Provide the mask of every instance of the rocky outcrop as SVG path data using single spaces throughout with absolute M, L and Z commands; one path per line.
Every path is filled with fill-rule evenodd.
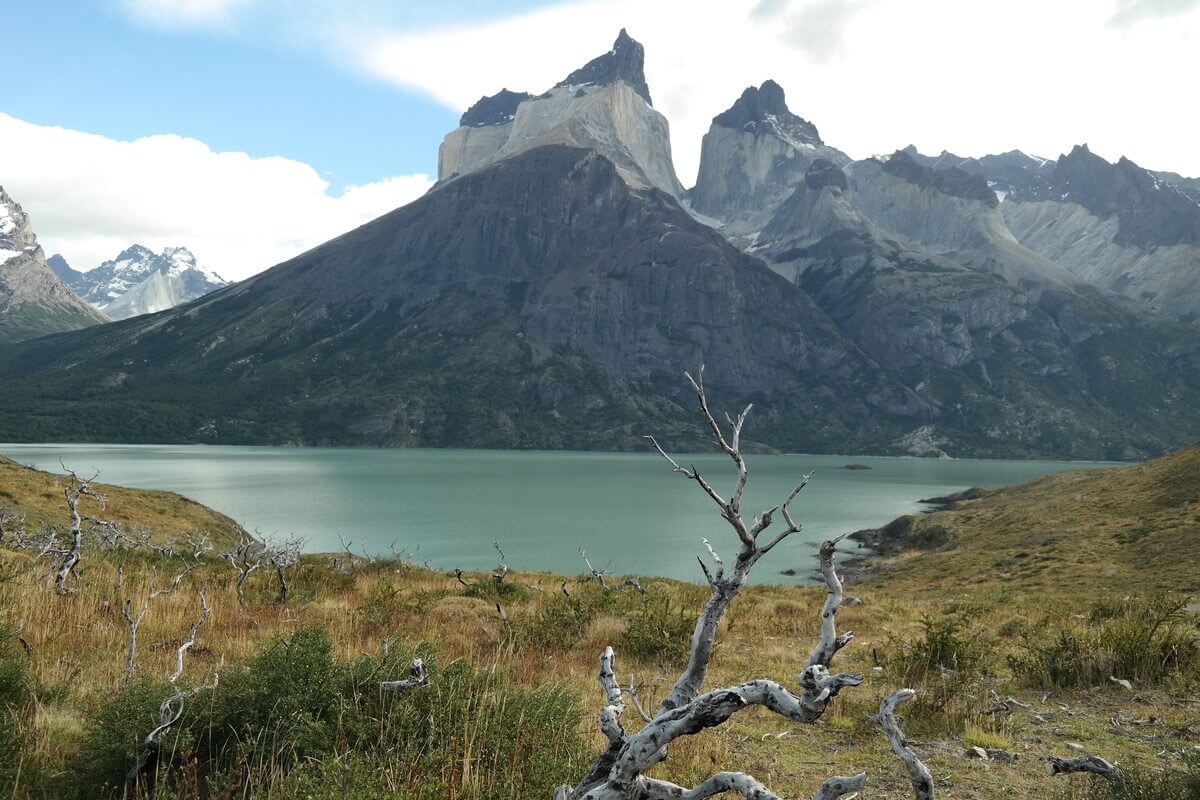
M 459 127 L 447 135 L 439 150 L 438 181 L 447 181 L 541 146 L 556 145 L 586 148 L 601 154 L 614 163 L 626 181 L 639 188 L 656 188 L 678 197 L 684 191 L 675 174 L 670 147 L 669 127 L 665 117 L 652 108 L 643 72 L 644 50 L 623 29 L 611 50 L 573 73 L 537 98 L 504 90 L 495 96 L 482 99 L 464 115 Z
M 962 157 L 944 150 L 937 156 L 921 155 L 912 144 L 901 151 L 920 164 L 936 170 L 956 169 L 984 178 L 999 200 L 1003 201 L 1011 193 L 1035 190 L 1045 184 L 1045 177 L 1055 166 L 1056 161 L 1026 154 L 1018 149 L 999 154 L 991 154 L 980 157 Z
M 107 321 L 106 317 L 81 300 L 50 268 L 27 215 L 19 205 L 0 186 L 0 342 L 14 342 L 51 333 L 77 329 Z
M 719 220 L 726 235 L 733 237 L 750 234 L 762 227 L 776 208 L 804 178 L 811 164 L 818 158 L 840 167 L 850 162 L 847 156 L 823 143 L 815 126 L 789 110 L 781 87 L 769 79 L 759 87 L 748 87 L 730 109 L 716 116 L 703 140 L 700 166 L 696 186 L 687 193 L 690 206 L 699 214 Z

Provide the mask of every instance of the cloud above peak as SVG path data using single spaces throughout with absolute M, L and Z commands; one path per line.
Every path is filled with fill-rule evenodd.
M 298 254 L 421 196 L 433 183 L 427 175 L 394 176 L 332 194 L 329 185 L 310 164 L 279 157 L 253 157 L 245 153 L 215 151 L 199 140 L 168 134 L 123 141 L 63 128 L 37 125 L 0 113 L 0 173 L 11 196 L 29 212 L 34 230 L 47 253 L 61 252 L 76 269 L 93 267 L 135 242 L 155 250 L 177 245 L 189 246 L 202 264 L 229 279 L 241 279 Z

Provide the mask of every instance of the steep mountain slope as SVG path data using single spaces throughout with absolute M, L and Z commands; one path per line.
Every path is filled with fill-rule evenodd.
M 850 344 L 804 293 L 694 220 L 667 193 L 631 187 L 609 159 L 586 150 L 546 145 L 452 181 L 405 207 L 264 273 L 169 312 L 112 324 L 101 331 L 57 337 L 0 354 L 0 373 L 10 390 L 0 397 L 0 439 L 78 439 L 525 447 L 641 447 L 640 433 L 665 430 L 677 444 L 702 444 L 704 432 L 681 427 L 672 404 L 687 401 L 679 371 L 705 362 L 712 391 L 722 408 L 752 401 L 759 407 L 754 435 L 784 448 L 846 452 L 872 450 L 916 427 L 928 414 L 924 404 Z
M 1014 193 L 1003 206 L 1005 220 L 1015 235 L 1025 245 L 1093 283 L 1135 299 L 1178 318 L 1188 320 L 1200 319 L 1200 204 L 1164 180 L 1124 158 L 1113 164 L 1094 154 L 1083 144 L 1060 158 L 1044 184 Z
M 702 142 L 702 156 L 696 186 L 687 193 L 691 207 L 701 214 L 721 221 L 723 233 L 732 238 L 761 229 L 775 209 L 803 179 L 813 160 L 821 158 L 840 166 L 849 163 L 849 158 L 839 151 L 824 144 L 814 124 L 792 113 L 787 106 L 783 89 L 775 81 L 767 80 L 759 87 L 748 87 L 730 109 L 715 117 Z
M 482 98 L 463 115 L 459 127 L 447 135 L 439 150 L 438 181 L 445 181 L 540 146 L 554 144 L 592 149 L 614 162 L 625 181 L 638 188 L 657 188 L 677 197 L 684 191 L 673 170 L 667 119 L 652 107 L 643 72 L 644 48 L 622 29 L 612 49 L 574 72 L 545 93 L 536 97 L 503 89 L 497 95 Z
M 163 310 L 200 297 L 228 284 L 217 274 L 198 265 L 194 255 L 186 247 L 170 247 L 157 254 L 143 246 L 135 244 L 121 252 L 117 257 L 85 272 L 74 271 L 60 256 L 53 256 L 51 267 L 73 289 L 112 319 L 120 319 Z
M 76 329 L 104 322 L 108 319 L 75 295 L 50 268 L 30 224 L 28 216 L 16 202 L 0 186 L 0 343 L 20 341 L 50 333 Z
M 1194 405 L 1200 398 L 1200 353 L 1191 330 L 1091 287 L 1021 251 L 1015 242 L 987 238 L 996 232 L 995 202 L 981 178 L 972 190 L 953 177 L 944 185 L 910 183 L 904 192 L 893 187 L 881 201 L 876 183 L 860 187 L 830 163 L 818 164 L 762 233 L 757 253 L 811 294 L 851 339 L 878 362 L 894 368 L 935 409 L 922 441 L 952 453 L 971 452 L 970 435 L 991 439 L 996 452 L 1056 452 L 1078 456 L 1124 458 L 1156 453 L 1191 438 L 1200 420 Z M 877 181 L 893 160 L 866 169 Z M 894 200 L 894 210 L 883 209 L 887 197 Z M 849 169 L 861 177 L 861 165 Z

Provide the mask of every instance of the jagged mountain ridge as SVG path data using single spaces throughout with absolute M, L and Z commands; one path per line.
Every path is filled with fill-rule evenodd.
M 626 181 L 641 188 L 654 187 L 677 197 L 683 193 L 671 159 L 669 128 L 666 118 L 652 107 L 643 72 L 644 49 L 622 29 L 610 51 L 596 58 L 541 95 L 533 96 L 503 89 L 498 94 L 482 98 L 464 114 L 459 127 L 447 135 L 439 148 L 438 181 L 448 181 L 539 146 L 553 144 L 592 149 L 613 161 Z
M 199 266 L 194 255 L 185 247 L 167 247 L 159 255 L 141 245 L 135 244 L 125 249 L 116 257 L 84 272 L 76 271 L 59 255 L 52 256 L 50 265 L 61 278 L 87 301 L 113 319 L 121 319 L 164 310 L 212 292 L 228 283 L 220 275 Z
M 15 342 L 52 333 L 80 328 L 105 322 L 107 318 L 79 298 L 49 267 L 27 214 L 0 186 L 0 342 Z
M 7 351 L 9 396 L 0 401 L 0 418 L 24 430 L 77 438 L 81 403 L 126 440 L 609 448 L 632 446 L 641 427 L 665 428 L 678 441 L 702 444 L 700 431 L 672 428 L 680 368 L 707 361 L 714 395 L 728 405 L 753 400 L 760 408 L 758 435 L 792 449 L 1000 456 L 1139 457 L 1188 441 L 1200 422 L 1200 364 L 1193 330 L 1103 291 L 1021 244 L 1009 229 L 994 185 L 967 167 L 941 171 L 905 153 L 857 162 L 822 142 L 815 126 L 787 110 L 780 87 L 766 82 L 714 121 L 710 154 L 723 168 L 701 173 L 726 179 L 724 185 L 700 182 L 680 203 L 663 125 L 627 71 L 643 54 L 622 36 L 610 52 L 538 98 L 506 90 L 471 107 L 443 145 L 441 180 L 425 198 L 259 276 L 172 311 Z M 706 191 L 715 201 L 709 216 L 694 207 Z M 671 181 L 650 180 L 655 164 Z

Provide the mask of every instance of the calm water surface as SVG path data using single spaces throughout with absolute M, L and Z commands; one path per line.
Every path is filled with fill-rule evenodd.
M 578 573 L 583 567 L 578 548 L 585 548 L 593 563 L 619 573 L 699 579 L 695 556 L 702 551 L 701 537 L 710 538 L 722 555 L 734 556 L 733 535 L 695 484 L 672 472 L 661 458 L 648 454 L 432 450 L 307 449 L 260 447 L 0 444 L 0 453 L 43 470 L 58 471 L 60 461 L 82 473 L 98 468 L 105 483 L 176 491 L 231 516 L 248 529 L 267 535 L 300 535 L 311 551 L 339 550 L 339 532 L 358 550 L 387 555 L 391 542 L 401 551 L 420 546 L 416 558 L 440 569 L 490 570 L 497 561 L 491 542 L 499 540 L 513 569 Z M 757 566 L 758 581 L 805 582 L 813 564 L 814 544 L 829 536 L 878 525 L 923 508 L 917 500 L 971 487 L 1011 483 L 1062 470 L 1105 466 L 1091 462 L 937 460 L 803 455 L 750 456 L 751 481 L 743 506 L 747 514 L 779 504 L 804 472 L 816 470 L 813 480 L 793 505 L 793 515 L 804 527 Z M 694 464 L 722 492 L 732 486 L 732 466 L 722 455 L 680 457 L 681 464 Z M 841 470 L 846 463 L 868 464 L 871 470 Z M 793 578 L 779 573 L 790 566 L 803 574 Z

